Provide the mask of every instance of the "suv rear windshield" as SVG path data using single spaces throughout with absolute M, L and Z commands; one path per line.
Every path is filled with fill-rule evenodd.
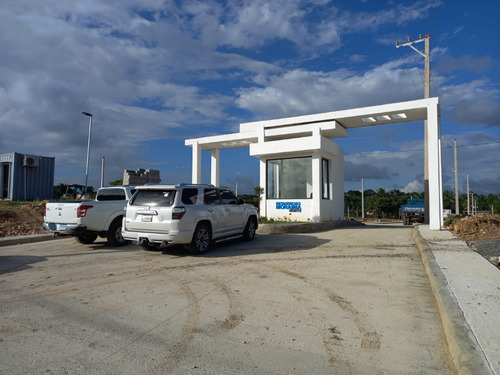
M 142 206 L 163 207 L 169 207 L 173 204 L 176 194 L 176 190 L 138 190 L 134 196 L 131 200 L 130 205 Z

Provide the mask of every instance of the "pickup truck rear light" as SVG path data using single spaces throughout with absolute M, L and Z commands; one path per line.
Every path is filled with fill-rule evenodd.
M 186 211 L 187 210 L 183 207 L 176 207 L 172 208 L 172 220 L 180 220 L 184 215 Z
M 92 206 L 94 205 L 82 205 L 77 208 L 77 217 L 80 218 L 85 217 L 88 210 L 94 207 Z

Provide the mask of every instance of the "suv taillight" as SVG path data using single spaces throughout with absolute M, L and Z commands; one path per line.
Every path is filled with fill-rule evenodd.
M 82 205 L 77 208 L 77 217 L 80 218 L 85 217 L 87 212 L 90 208 L 93 208 L 93 205 Z
M 172 210 L 172 220 L 180 220 L 184 215 L 186 211 L 187 210 L 183 207 L 173 207 Z

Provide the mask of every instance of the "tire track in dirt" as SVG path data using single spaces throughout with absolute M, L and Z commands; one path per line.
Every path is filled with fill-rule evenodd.
M 188 305 L 183 309 L 178 312 L 156 326 L 151 331 L 168 322 L 174 317 L 182 312 L 187 311 L 187 316 L 181 330 L 179 339 L 167 355 L 163 358 L 161 363 L 156 366 L 152 370 L 147 373 L 152 374 L 166 374 L 171 373 L 178 363 L 183 354 L 187 351 L 194 337 L 199 324 L 200 312 L 200 306 L 199 302 L 204 296 L 199 299 L 188 284 L 189 281 L 177 282 L 182 292 L 188 299 Z
M 277 266 L 261 263 L 261 265 L 282 273 L 288 276 L 302 281 L 322 291 L 328 298 L 345 312 L 357 327 L 361 337 L 360 347 L 365 350 L 380 350 L 380 338 L 378 333 L 364 315 L 358 310 L 346 299 L 332 291 L 328 288 L 309 281 L 306 277 L 296 272 Z M 334 349 L 339 345 L 342 340 L 338 332 L 335 327 L 331 327 L 327 332 L 323 332 L 323 344 L 327 353 L 330 364 L 337 364 L 340 359 L 348 367 L 353 366 L 346 359 L 334 354 L 338 351 Z M 247 262 L 253 263 L 252 260 Z
M 170 277 L 170 282 L 178 286 L 182 296 L 186 298 L 187 302 L 185 307 L 175 312 L 146 331 L 136 332 L 132 340 L 129 335 L 123 333 L 131 331 L 131 326 L 122 324 L 119 320 L 104 317 L 100 317 L 101 325 L 105 322 L 110 334 L 119 335 L 127 341 L 105 357 L 97 360 L 91 364 L 89 368 L 99 372 L 110 366 L 110 360 L 124 350 L 129 350 L 142 341 L 144 345 L 151 345 L 158 341 L 162 342 L 162 348 L 166 348 L 167 354 L 162 350 L 160 356 L 154 359 L 158 362 L 156 367 L 143 373 L 154 374 L 163 374 L 171 372 L 190 345 L 198 326 L 200 313 L 199 300 L 187 281 L 183 281 Z M 82 325 L 88 324 L 91 330 L 95 328 L 95 317 L 89 318 L 88 314 L 73 305 L 56 300 L 36 300 L 36 304 L 41 308 L 52 313 L 55 319 L 68 319 L 68 317 Z M 76 358 L 84 356 L 99 346 L 99 342 L 92 342 L 87 349 L 66 356 L 62 361 L 48 358 L 46 363 L 37 363 L 37 367 L 25 368 L 22 373 L 33 373 L 41 367 L 46 369 L 55 368 L 64 368 L 68 363 L 68 358 Z M 174 345 L 170 346 L 160 334 L 155 331 L 163 325 L 168 325 L 171 320 L 183 312 L 187 312 Z M 56 326 L 60 323 L 50 323 L 49 328 Z M 70 373 L 74 370 L 69 366 L 66 370 Z M 119 370 L 119 365 L 114 370 Z M 150 353 L 155 354 L 154 349 Z
M 38 286 L 45 288 L 48 286 L 60 286 L 67 289 L 67 282 L 78 284 L 83 281 L 96 281 L 96 286 L 100 285 L 103 276 L 109 277 L 113 276 L 113 279 L 108 279 L 107 283 L 121 282 L 118 276 L 129 277 L 132 273 L 134 278 L 142 278 L 151 276 L 151 272 L 160 273 L 167 271 L 182 270 L 187 270 L 223 264 L 226 266 L 240 264 L 232 258 L 225 260 L 204 261 L 188 264 L 183 264 L 167 266 L 159 264 L 138 264 L 125 265 L 108 270 L 104 270 L 100 269 L 95 271 L 90 270 L 86 270 L 83 276 L 73 273 L 69 275 L 72 279 L 63 281 L 51 279 L 50 276 L 45 276 L 41 275 L 40 283 L 44 283 Z M 393 253 L 391 254 L 370 254 L 348 255 L 332 255 L 316 256 L 294 257 L 271 257 L 254 260 L 251 262 L 262 263 L 272 261 L 315 260 L 328 259 L 355 259 L 359 258 L 363 259 L 380 258 L 412 258 L 411 255 L 400 253 Z M 16 276 L 16 283 L 20 284 L 24 280 L 22 276 Z M 25 294 L 21 296 L 17 295 L 18 299 L 31 295 Z M 36 292 L 36 295 L 46 295 L 42 292 Z M 63 267 L 69 267 L 66 263 Z M 55 293 L 65 293 L 63 291 Z M 17 300 L 13 297 L 12 301 Z M 47 269 L 46 265 L 43 269 Z
M 220 325 L 222 329 L 227 330 L 233 329 L 241 323 L 245 318 L 242 307 L 235 292 L 224 283 L 218 279 L 214 278 L 210 278 L 213 284 L 226 296 L 228 303 L 228 314 L 226 318 L 222 322 Z

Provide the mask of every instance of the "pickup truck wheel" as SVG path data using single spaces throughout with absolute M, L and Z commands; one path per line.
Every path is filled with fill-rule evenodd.
M 126 245 L 129 241 L 125 240 L 122 235 L 121 228 L 122 230 L 122 220 L 123 219 L 119 218 L 113 221 L 110 226 L 107 233 L 107 241 L 109 245 L 115 247 L 122 246 Z
M 194 253 L 204 253 L 210 246 L 212 241 L 211 238 L 211 234 L 209 226 L 205 224 L 199 224 L 196 228 L 193 237 L 192 241 L 190 244 L 189 249 Z
M 247 223 L 243 232 L 243 239 L 246 241 L 250 241 L 254 239 L 255 238 L 257 225 L 256 220 L 254 217 L 250 217 L 247 222 Z
M 85 233 L 78 234 L 76 237 L 77 241 L 83 244 L 90 244 L 92 243 L 97 239 L 98 235 L 97 233 L 83 232 Z

